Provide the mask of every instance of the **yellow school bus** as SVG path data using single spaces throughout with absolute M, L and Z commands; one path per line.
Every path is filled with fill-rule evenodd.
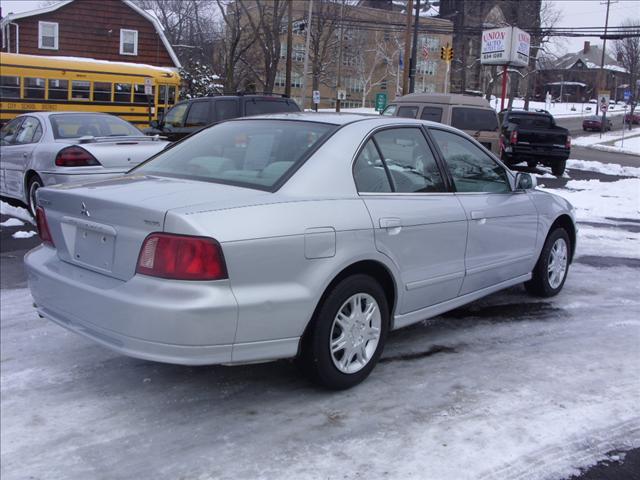
M 175 104 L 180 86 L 180 76 L 171 69 L 146 65 L 66 57 L 40 56 L 5 53 L 0 53 L 0 125 L 19 114 L 36 111 L 76 111 L 103 112 L 116 115 L 140 127 L 147 126 L 150 120 L 157 119 L 159 114 Z M 147 93 L 151 88 L 151 95 L 145 94 L 145 84 Z

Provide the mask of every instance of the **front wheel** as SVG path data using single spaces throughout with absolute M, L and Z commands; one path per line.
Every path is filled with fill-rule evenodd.
M 568 234 L 564 228 L 558 227 L 551 232 L 547 238 L 537 263 L 532 273 L 532 279 L 525 283 L 525 287 L 529 293 L 542 297 L 549 297 L 554 296 L 559 293 L 563 286 L 567 276 L 569 267 L 570 249 L 570 242 Z
M 34 219 L 37 205 L 36 198 L 36 194 L 37 190 L 43 186 L 42 181 L 38 175 L 34 175 L 34 176 L 30 178 L 27 188 L 27 196 L 28 208 Z
M 319 307 L 304 339 L 300 359 L 303 367 L 314 382 L 331 389 L 345 389 L 356 385 L 364 380 L 374 368 L 380 358 L 387 335 L 389 323 L 389 310 L 385 294 L 378 282 L 366 275 L 357 274 L 340 281 L 330 292 Z
M 566 166 L 566 160 L 561 160 L 563 161 L 558 161 L 553 163 L 552 166 L 552 173 L 557 177 L 558 177 L 562 176 L 565 170 Z

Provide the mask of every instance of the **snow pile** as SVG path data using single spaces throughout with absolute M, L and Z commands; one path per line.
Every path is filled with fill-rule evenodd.
M 604 163 L 596 161 L 569 159 L 566 164 L 567 168 L 571 169 L 596 172 L 601 174 L 618 176 L 635 177 L 640 178 L 640 167 L 621 166 L 620 164 L 610 163 Z
M 30 238 L 38 234 L 34 231 L 18 231 L 14 233 L 13 232 L 12 237 L 18 239 L 23 239 Z
M 13 217 L 3 222 L 0 222 L 0 227 L 13 227 L 20 226 L 24 225 L 24 222 L 16 218 L 13 218 Z
M 24 220 L 29 223 L 34 224 L 33 218 L 29 212 L 25 209 L 20 207 L 14 207 L 3 201 L 0 201 L 0 214 L 15 217 L 19 219 Z

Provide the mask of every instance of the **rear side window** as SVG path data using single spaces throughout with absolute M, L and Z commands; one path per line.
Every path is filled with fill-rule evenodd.
M 422 111 L 420 119 L 430 121 L 441 123 L 442 115 L 442 108 L 425 106 Z
M 354 165 L 354 178 L 357 190 L 362 193 L 382 193 L 391 192 L 392 190 L 385 167 L 372 140 L 369 140 L 359 155 Z
M 410 118 L 416 118 L 418 110 L 418 106 L 406 106 L 404 107 L 400 107 L 398 110 L 397 116 L 399 117 Z
M 201 101 L 192 103 L 192 104 L 187 115 L 185 126 L 188 127 L 199 127 L 206 126 L 209 122 L 209 101 Z
M 454 107 L 452 110 L 452 126 L 461 130 L 486 131 L 496 131 L 498 128 L 497 117 L 496 113 L 492 110 L 476 108 Z
M 238 102 L 235 100 L 219 100 L 215 102 L 216 121 L 221 121 L 229 119 L 239 117 L 238 106 Z
M 272 113 L 291 112 L 298 112 L 299 108 L 293 103 L 289 101 L 269 100 L 258 100 L 248 100 L 245 105 L 245 115 L 248 116 Z
M 336 126 L 318 123 L 274 120 L 242 120 L 222 123 L 204 130 L 192 136 L 189 141 L 179 143 L 135 169 L 136 173 L 185 178 L 211 182 L 236 185 L 265 190 L 270 190 L 306 159 L 311 150 L 323 142 L 335 130 Z
M 17 117 L 12 120 L 3 126 L 0 132 L 0 145 L 11 145 L 15 143 L 16 138 L 16 134 L 20 126 L 24 119 L 24 117 Z

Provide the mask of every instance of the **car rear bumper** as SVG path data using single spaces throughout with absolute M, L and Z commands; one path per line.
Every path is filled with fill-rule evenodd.
M 566 160 L 570 154 L 570 149 L 564 148 L 560 148 L 548 149 L 543 147 L 539 147 L 527 145 L 519 145 L 511 148 L 511 151 L 507 151 L 505 152 L 508 158 L 531 158 L 544 159 L 554 161 L 559 161 Z
M 126 281 L 117 280 L 61 261 L 52 247 L 40 246 L 25 255 L 29 286 L 39 314 L 70 330 L 85 336 L 103 345 L 128 356 L 174 364 L 199 365 L 231 362 L 238 315 L 237 303 L 228 282 L 179 282 L 137 275 Z M 255 345 L 258 350 L 264 346 Z

